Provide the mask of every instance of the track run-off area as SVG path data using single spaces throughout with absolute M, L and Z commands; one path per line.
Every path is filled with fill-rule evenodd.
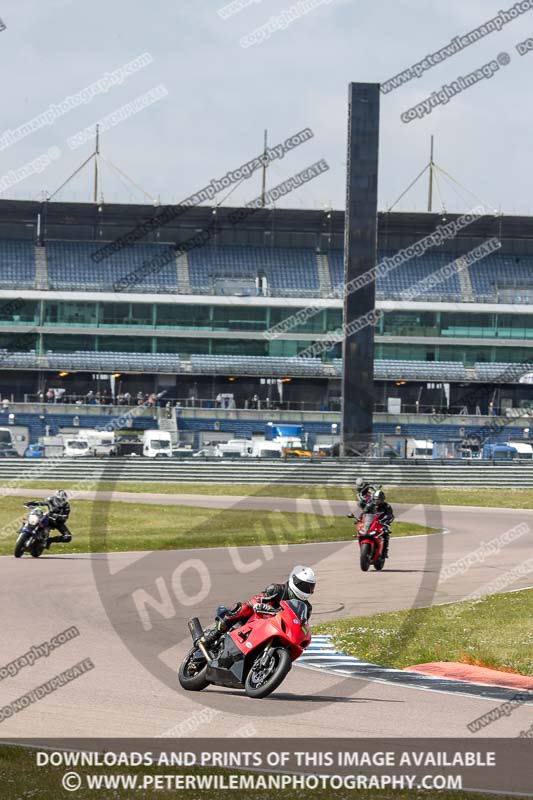
M 90 658 L 95 668 L 0 723 L 0 738 L 70 737 L 239 736 L 333 737 L 337 736 L 454 737 L 471 735 L 466 725 L 498 704 L 494 700 L 330 673 L 295 665 L 283 685 L 269 698 L 255 702 L 240 692 L 212 687 L 199 694 L 184 693 L 171 678 L 190 643 L 186 620 L 195 615 L 210 626 L 216 605 L 245 598 L 274 580 L 284 580 L 294 563 L 310 564 L 318 574 L 312 622 L 454 602 L 476 593 L 489 594 L 498 579 L 506 592 L 531 587 L 533 573 L 516 574 L 516 567 L 530 560 L 533 542 L 533 511 L 476 507 L 395 505 L 396 519 L 437 528 L 441 532 L 391 540 L 391 555 L 384 572 L 361 573 L 355 543 L 347 541 L 254 547 L 195 549 L 192 534 L 190 549 L 141 552 L 50 554 L 39 559 L 0 557 L 3 608 L 2 666 L 74 625 L 80 634 L 17 673 L 0 679 L 0 707 L 11 702 L 80 661 Z M 128 503 L 262 511 L 309 512 L 343 517 L 354 505 L 344 501 L 281 498 L 111 492 L 77 492 L 79 498 L 124 503 L 126 525 L 136 521 L 128 518 Z M 525 704 L 481 731 L 476 736 L 515 736 L 532 723 L 532 704 Z M 468 555 L 523 523 L 523 531 L 494 551 L 467 563 Z M 18 489 L 2 493 L 30 496 L 36 490 Z M 459 560 L 467 568 L 450 570 Z

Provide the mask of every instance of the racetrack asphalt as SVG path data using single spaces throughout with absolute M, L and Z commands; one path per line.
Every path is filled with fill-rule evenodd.
M 280 688 L 269 699 L 252 701 L 239 692 L 211 687 L 199 694 L 184 693 L 172 676 L 178 662 L 190 645 L 186 621 L 196 614 L 207 627 L 217 603 L 243 599 L 272 581 L 283 579 L 292 565 L 304 562 L 316 568 L 319 582 L 314 601 L 315 621 L 450 602 L 490 588 L 498 577 L 509 592 L 532 585 L 532 572 L 516 575 L 516 568 L 529 560 L 533 541 L 533 510 L 395 506 L 398 519 L 443 528 L 443 533 L 392 540 L 390 559 L 384 572 L 360 573 L 354 543 L 342 542 L 132 553 L 46 555 L 40 559 L 0 557 L 4 603 L 0 667 L 74 624 L 81 635 L 0 683 L 0 706 L 4 706 L 84 658 L 91 658 L 96 668 L 0 723 L 0 737 L 151 736 L 172 735 L 230 737 L 243 733 L 260 736 L 430 736 L 470 736 L 467 723 L 494 707 L 495 701 L 352 678 L 295 667 Z M 148 502 L 220 508 L 296 511 L 343 515 L 352 508 L 348 502 L 283 498 L 137 494 L 98 492 L 97 498 L 131 503 Z M 522 535 L 446 580 L 439 572 L 522 522 L 530 527 Z M 531 705 L 520 707 L 483 729 L 476 736 L 516 736 L 531 725 Z M 209 590 L 201 595 L 192 573 L 201 567 L 209 578 Z M 46 494 L 46 490 L 21 490 L 26 494 Z M 140 622 L 143 607 L 149 630 Z

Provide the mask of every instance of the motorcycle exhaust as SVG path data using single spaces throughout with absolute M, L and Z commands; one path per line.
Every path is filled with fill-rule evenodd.
M 203 636 L 204 632 L 201 624 L 198 618 L 192 618 L 188 623 L 189 630 L 194 644 Z

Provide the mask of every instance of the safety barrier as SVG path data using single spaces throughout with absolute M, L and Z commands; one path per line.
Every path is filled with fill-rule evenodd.
M 394 461 L 350 459 L 292 460 L 285 462 L 277 460 L 234 459 L 230 461 L 190 459 L 147 459 L 140 457 L 124 458 L 26 459 L 0 458 L 0 480 L 4 486 L 14 486 L 21 481 L 44 481 L 51 487 L 64 480 L 75 481 L 113 482 L 119 481 L 199 483 L 286 484 L 305 484 L 352 485 L 360 474 L 384 485 L 511 487 L 533 488 L 533 463 L 529 461 L 503 463 L 485 462 L 472 462 Z

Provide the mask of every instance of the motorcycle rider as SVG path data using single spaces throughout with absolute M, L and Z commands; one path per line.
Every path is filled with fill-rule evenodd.
M 66 524 L 68 518 L 71 510 L 68 500 L 67 493 L 63 490 L 58 490 L 55 494 L 48 497 L 43 502 L 33 501 L 26 504 L 29 507 L 43 504 L 47 506 L 49 510 L 48 516 L 50 528 L 59 531 L 60 536 L 49 537 L 46 545 L 48 550 L 52 543 L 69 543 L 72 539 L 72 535 Z
M 357 478 L 355 483 L 356 491 L 356 498 L 360 513 L 356 514 L 352 513 L 346 514 L 347 518 L 354 519 L 358 522 L 362 519 L 362 517 L 365 512 L 367 504 L 371 501 L 373 493 L 376 491 L 375 487 L 365 479 L 360 477 Z
M 355 482 L 357 502 L 363 513 L 369 501 L 370 502 L 373 492 L 376 490 L 370 482 L 360 476 Z
M 365 509 L 365 513 L 372 514 L 379 514 L 379 519 L 383 527 L 383 537 L 384 545 L 383 558 L 388 558 L 389 552 L 390 529 L 390 525 L 394 520 L 394 513 L 390 504 L 386 502 L 386 496 L 382 489 L 378 489 L 373 494 Z
M 314 592 L 316 584 L 315 572 L 309 567 L 297 564 L 291 571 L 287 581 L 283 584 L 277 583 L 270 584 L 263 592 L 251 597 L 248 602 L 238 602 L 232 607 L 217 617 L 217 623 L 216 627 L 205 632 L 202 641 L 209 647 L 216 643 L 229 629 L 236 622 L 244 623 L 255 613 L 272 613 L 274 609 L 278 610 L 280 601 L 298 599 L 305 603 L 308 611 L 307 619 L 311 618 L 312 608 L 309 599 Z

